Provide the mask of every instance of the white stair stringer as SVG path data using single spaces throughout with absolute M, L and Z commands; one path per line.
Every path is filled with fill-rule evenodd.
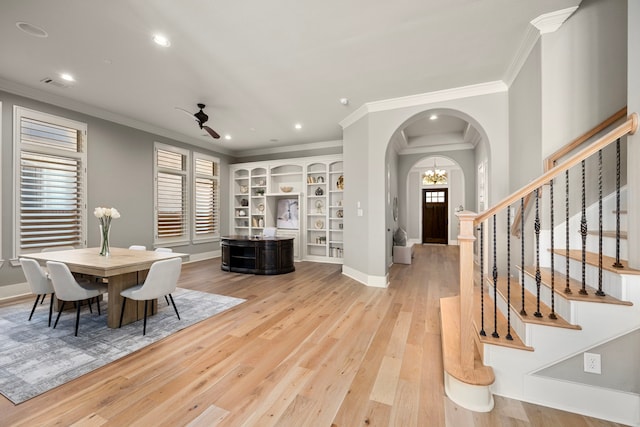
M 633 306 L 576 301 L 568 301 L 570 316 L 565 318 L 569 323 L 580 325 L 582 330 L 553 327 L 522 322 L 511 307 L 512 327 L 526 345 L 533 347 L 533 352 L 484 343 L 483 358 L 485 365 L 493 367 L 496 381 L 492 386 L 492 392 L 499 395 L 583 414 L 611 420 L 618 419 L 622 422 L 632 425 L 638 425 L 638 404 L 621 408 L 611 400 L 602 398 L 605 395 L 620 394 L 623 402 L 637 402 L 637 395 L 580 384 L 562 384 L 563 388 L 584 389 L 601 398 L 577 399 L 573 396 L 554 392 L 552 402 L 549 388 L 540 386 L 543 382 L 554 381 L 554 385 L 563 381 L 550 379 L 546 380 L 533 375 L 538 370 L 552 365 L 615 338 L 626 334 L 640 327 L 640 276 L 620 275 L 618 282 L 626 289 L 620 292 L 626 295 L 625 300 L 633 302 Z M 506 315 L 506 302 L 499 292 L 497 307 Z M 488 295 L 493 299 L 493 290 L 490 285 Z M 486 326 L 488 334 L 492 327 Z M 513 302 L 518 307 L 517 298 Z M 493 325 L 489 318 L 487 324 Z

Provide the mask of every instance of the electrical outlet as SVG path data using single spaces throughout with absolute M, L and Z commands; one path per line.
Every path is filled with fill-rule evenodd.
M 584 353 L 584 372 L 597 374 L 601 374 L 601 355 L 593 353 Z

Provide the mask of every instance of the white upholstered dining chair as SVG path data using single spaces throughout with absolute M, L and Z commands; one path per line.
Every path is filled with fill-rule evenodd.
M 40 266 L 38 262 L 32 259 L 20 258 L 20 262 L 24 273 L 32 293 L 36 294 L 36 298 L 28 320 L 31 321 L 33 314 L 40 299 L 42 297 L 41 303 L 43 302 L 47 294 L 50 294 L 50 301 L 48 327 L 52 325 L 51 324 L 54 296 L 55 291 L 52 284 L 44 269 Z
M 171 294 L 176 288 L 178 279 L 180 275 L 182 261 L 180 257 L 157 261 L 153 263 L 143 284 L 139 285 L 123 290 L 120 294 L 123 298 L 119 327 L 121 327 L 127 299 L 138 301 L 144 301 L 144 310 L 143 335 L 146 335 L 146 328 L 148 307 L 148 303 L 162 296 L 168 296 L 179 320 L 181 318 Z
M 90 305 L 90 299 L 96 298 L 98 309 L 98 313 L 100 316 L 100 303 L 97 297 L 107 292 L 107 287 L 102 284 L 96 282 L 84 281 L 78 282 L 74 277 L 66 264 L 52 261 L 48 261 L 47 266 L 56 296 L 62 303 L 53 327 L 55 329 L 66 302 L 74 302 L 76 306 L 75 336 L 77 336 L 82 301 L 88 300 Z
M 132 245 L 127 249 L 134 250 L 139 250 L 146 251 L 146 246 L 140 245 Z

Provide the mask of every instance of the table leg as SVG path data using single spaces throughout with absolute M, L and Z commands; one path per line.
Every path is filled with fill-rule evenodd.
M 108 302 L 107 325 L 112 328 L 118 328 L 123 299 L 119 293 L 123 290 L 132 287 L 138 284 L 138 280 L 143 281 L 147 274 L 148 270 L 137 273 L 133 272 L 109 277 L 108 282 Z M 128 300 L 125 306 L 125 310 L 122 324 L 125 325 L 143 319 L 144 315 L 144 301 L 139 301 Z M 152 308 L 148 314 L 149 317 L 157 312 L 157 303 L 151 305 Z

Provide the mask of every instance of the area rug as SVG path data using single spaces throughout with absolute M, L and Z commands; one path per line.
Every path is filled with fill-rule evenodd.
M 56 329 L 47 327 L 49 299 L 37 308 L 31 321 L 27 321 L 33 301 L 0 308 L 0 392 L 16 405 L 116 360 L 187 327 L 231 308 L 246 301 L 242 299 L 178 288 L 172 295 L 181 317 L 177 319 L 172 306 L 168 306 L 162 298 L 158 301 L 158 313 L 148 318 L 146 335 L 142 336 L 142 321 L 132 323 L 119 329 L 111 329 L 106 326 L 106 301 L 101 302 L 102 315 L 98 316 L 94 303 L 92 315 L 86 306 L 82 308 L 78 336 L 74 337 L 75 310 L 63 313 Z M 52 325 L 56 318 L 54 313 Z

